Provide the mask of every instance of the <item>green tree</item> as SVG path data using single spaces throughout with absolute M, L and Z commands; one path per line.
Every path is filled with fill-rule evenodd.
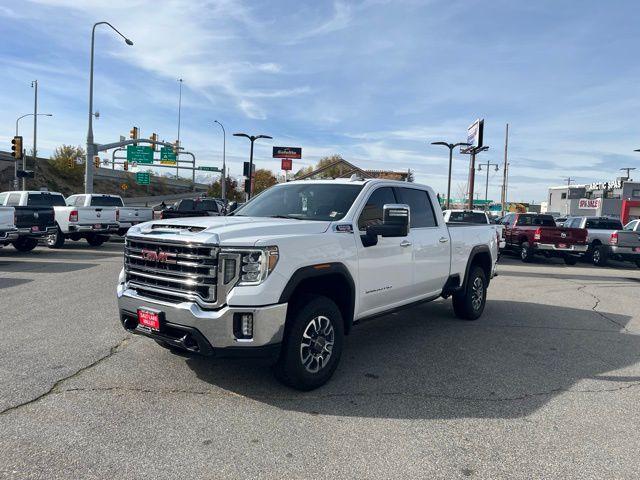
M 226 182 L 226 196 L 229 201 L 244 201 L 244 196 L 243 192 L 238 189 L 238 182 L 227 175 Z M 222 195 L 221 182 L 219 178 L 211 184 L 206 195 L 221 199 Z
M 270 170 L 266 169 L 259 169 L 255 171 L 253 194 L 257 194 L 270 187 L 276 184 L 277 180 L 274 174 Z
M 83 165 L 78 165 L 76 161 L 79 158 L 85 159 L 85 151 L 81 146 L 63 145 L 56 148 L 53 154 L 50 158 L 50 162 L 54 170 L 75 180 L 82 179 L 84 170 Z
M 341 164 L 335 166 L 321 172 L 317 176 L 317 178 L 325 178 L 327 179 L 336 178 L 340 176 L 347 171 L 348 167 Z M 332 164 L 343 159 L 338 153 L 333 155 L 324 157 L 319 160 L 315 170 L 317 170 Z

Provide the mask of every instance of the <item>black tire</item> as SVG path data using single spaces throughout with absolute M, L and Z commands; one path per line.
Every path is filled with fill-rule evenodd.
M 104 242 L 108 240 L 107 236 L 90 233 L 91 234 L 88 234 L 86 238 L 87 242 L 90 246 L 97 247 L 101 246 Z
M 330 379 L 338 365 L 343 348 L 344 336 L 344 325 L 341 313 L 335 302 L 325 296 L 311 295 L 305 295 L 291 307 L 284 336 L 280 357 L 274 367 L 274 371 L 276 378 L 286 385 L 295 389 L 305 391 L 316 389 L 324 384 Z M 327 349 L 328 344 L 332 346 Z
M 482 314 L 486 303 L 487 281 L 486 276 L 484 271 L 481 267 L 476 265 L 471 267 L 464 291 L 455 293 L 452 298 L 455 315 L 459 318 L 466 320 L 477 320 Z
M 78 234 L 70 234 L 68 238 L 73 241 L 77 241 L 81 240 L 82 237 Z
M 564 257 L 564 261 L 566 265 L 576 265 L 578 261 L 578 257 L 571 255 L 565 255 Z
M 606 246 L 602 245 L 597 245 L 594 249 L 591 256 L 591 260 L 594 266 L 606 266 L 608 262 L 608 251 Z
M 58 249 L 63 247 L 65 242 L 65 237 L 58 227 L 55 234 L 48 236 L 46 242 L 48 247 L 54 249 Z
M 21 252 L 28 252 L 34 249 L 38 245 L 38 241 L 36 238 L 26 237 L 20 237 L 12 243 L 13 247 L 17 250 Z
M 533 250 L 528 242 L 523 242 L 520 246 L 520 257 L 523 262 L 528 263 L 532 261 L 533 259 L 534 254 Z
M 638 268 L 640 268 L 640 260 L 636 260 L 635 263 Z

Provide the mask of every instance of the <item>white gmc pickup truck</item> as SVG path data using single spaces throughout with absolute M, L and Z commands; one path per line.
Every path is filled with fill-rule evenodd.
M 483 313 L 489 281 L 493 277 L 498 254 L 495 231 L 488 225 L 461 225 L 448 229 L 432 188 L 399 181 L 353 179 L 329 181 L 295 181 L 271 187 L 234 212 L 233 216 L 199 217 L 154 221 L 131 227 L 126 237 L 124 263 L 117 287 L 120 319 L 125 330 L 150 337 L 166 348 L 207 355 L 225 356 L 238 355 L 248 356 L 273 355 L 275 374 L 283 383 L 306 391 L 320 386 L 330 378 L 339 363 L 345 336 L 361 320 L 422 302 L 451 297 L 456 316 L 473 321 Z

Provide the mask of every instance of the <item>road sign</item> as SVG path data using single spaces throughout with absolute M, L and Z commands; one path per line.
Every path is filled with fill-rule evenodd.
M 302 157 L 302 147 L 273 147 L 273 153 L 272 158 L 280 158 L 301 159 Z
M 129 188 L 128 184 L 124 183 L 120 185 L 121 190 L 125 191 Z
M 137 172 L 136 175 L 136 183 L 140 185 L 149 185 L 150 183 L 150 173 L 148 172 Z
M 281 169 L 285 171 L 289 171 L 292 170 L 292 159 L 288 158 L 283 158 L 281 161 Z
M 221 169 L 217 167 L 212 167 L 202 166 L 197 168 L 199 169 L 197 170 L 204 171 L 217 172 L 221 172 Z
M 161 147 L 160 152 L 160 160 L 163 161 L 171 161 L 176 162 L 176 154 L 173 148 L 171 147 Z
M 136 162 L 140 164 L 153 164 L 153 152 L 152 148 L 148 146 L 138 145 L 127 145 L 127 161 L 132 162 Z

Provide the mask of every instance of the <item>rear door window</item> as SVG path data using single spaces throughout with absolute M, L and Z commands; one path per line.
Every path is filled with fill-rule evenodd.
M 411 228 L 435 227 L 437 224 L 433 208 L 427 191 L 411 188 L 396 188 L 399 202 L 410 206 L 410 224 Z
M 475 223 L 473 224 L 487 224 L 487 218 L 484 213 L 476 212 L 464 211 L 462 212 L 451 212 L 449 219 L 450 222 Z
M 185 200 L 183 200 L 179 203 L 178 210 L 181 211 L 191 211 L 195 209 L 194 201 L 189 199 Z
M 216 201 L 214 200 L 203 200 L 201 201 L 196 203 L 196 210 L 203 211 L 209 211 L 218 212 L 218 205 Z

